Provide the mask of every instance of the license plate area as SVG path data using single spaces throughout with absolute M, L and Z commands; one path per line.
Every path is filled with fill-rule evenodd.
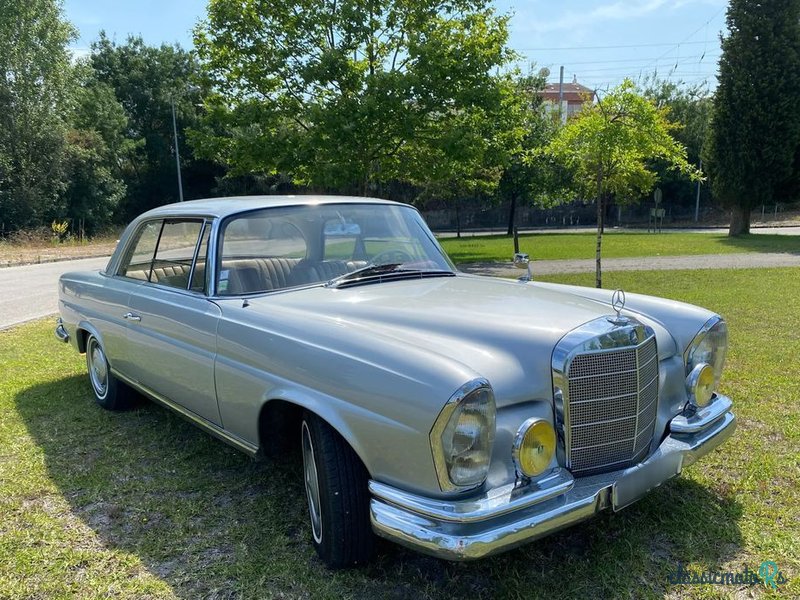
M 629 470 L 612 485 L 612 509 L 617 511 L 631 504 L 659 485 L 677 475 L 681 472 L 682 462 L 682 455 L 679 453 L 656 454 L 646 461 Z

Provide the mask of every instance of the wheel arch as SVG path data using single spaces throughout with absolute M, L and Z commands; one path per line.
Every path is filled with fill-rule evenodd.
M 300 425 L 302 421 L 303 414 L 307 411 L 321 419 L 334 429 L 339 436 L 349 445 L 364 466 L 368 473 L 371 473 L 369 462 L 364 459 L 363 449 L 357 442 L 351 430 L 347 425 L 345 421 L 332 411 L 320 410 L 321 406 L 317 403 L 300 401 L 283 397 L 273 397 L 263 403 L 259 412 L 258 419 L 259 453 L 264 456 L 271 457 L 277 457 L 287 452 L 300 451 Z
M 86 352 L 86 346 L 89 336 L 95 337 L 103 348 L 105 348 L 105 346 L 103 338 L 99 331 L 87 321 L 81 321 L 77 324 L 75 336 L 78 350 L 82 355 Z

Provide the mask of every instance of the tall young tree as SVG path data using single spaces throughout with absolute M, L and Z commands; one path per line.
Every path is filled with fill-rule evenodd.
M 313 188 L 368 193 L 380 182 L 407 181 L 426 189 L 454 181 L 468 189 L 497 183 L 503 163 L 523 133 L 513 117 L 517 102 L 511 77 L 497 74 L 513 57 L 506 47 L 508 17 L 496 16 L 488 0 L 340 0 L 325 2 L 300 0 L 210 0 L 207 20 L 195 30 L 195 43 L 214 93 L 206 100 L 207 120 L 192 138 L 199 153 L 228 163 L 233 173 L 289 174 L 294 180 Z
M 709 153 L 712 182 L 715 196 L 731 208 L 730 236 L 749 232 L 751 210 L 760 205 L 780 200 L 779 191 L 793 175 L 795 162 L 800 146 L 800 54 L 800 0 L 771 0 L 767 2 L 754 2 L 747 0 L 731 0 L 727 14 L 728 36 L 722 39 L 722 54 L 719 66 L 719 83 L 715 97 Z
M 71 68 L 67 44 L 75 36 L 74 28 L 63 18 L 61 2 L 55 0 L 0 0 L 0 227 L 10 229 L 33 225 L 54 216 L 53 207 L 62 188 L 62 163 Z
M 693 177 L 698 177 L 699 173 L 686 161 L 686 148 L 669 134 L 673 126 L 667 119 L 667 110 L 657 108 L 654 103 L 637 93 L 632 82 L 626 80 L 597 103 L 583 109 L 560 129 L 546 150 L 573 171 L 575 188 L 586 197 L 595 196 L 597 209 L 596 272 L 596 287 L 602 287 L 601 255 L 604 208 L 609 196 L 613 195 L 617 203 L 633 202 L 654 187 L 657 177 L 652 168 L 653 161 L 658 160 Z

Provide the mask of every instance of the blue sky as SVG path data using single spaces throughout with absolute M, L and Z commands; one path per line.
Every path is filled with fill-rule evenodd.
M 593 88 L 602 88 L 616 84 L 626 76 L 635 78 L 656 69 L 661 77 L 693 83 L 707 80 L 712 88 L 715 84 L 716 63 L 720 53 L 718 36 L 724 27 L 726 0 L 601 0 L 592 2 L 583 0 L 496 0 L 497 11 L 512 13 L 510 42 L 512 47 L 525 57 L 521 66 L 526 69 L 529 61 L 551 69 L 551 80 L 557 79 L 559 65 L 565 65 L 565 78 L 571 80 L 574 74 L 581 83 Z M 205 12 L 206 0 L 64 0 L 66 16 L 79 30 L 81 38 L 73 45 L 78 53 L 84 52 L 102 29 L 121 42 L 129 34 L 140 34 L 149 44 L 178 43 L 185 47 L 191 46 L 191 29 Z

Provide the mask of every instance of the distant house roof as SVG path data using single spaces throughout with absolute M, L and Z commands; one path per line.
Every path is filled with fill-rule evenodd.
M 565 100 L 570 104 L 581 104 L 587 101 L 591 101 L 594 94 L 594 90 L 578 83 L 575 78 L 569 83 L 565 82 L 562 89 L 563 93 L 563 100 Z M 542 93 L 543 99 L 557 103 L 559 96 L 559 85 L 557 81 L 556 83 L 547 83 Z

